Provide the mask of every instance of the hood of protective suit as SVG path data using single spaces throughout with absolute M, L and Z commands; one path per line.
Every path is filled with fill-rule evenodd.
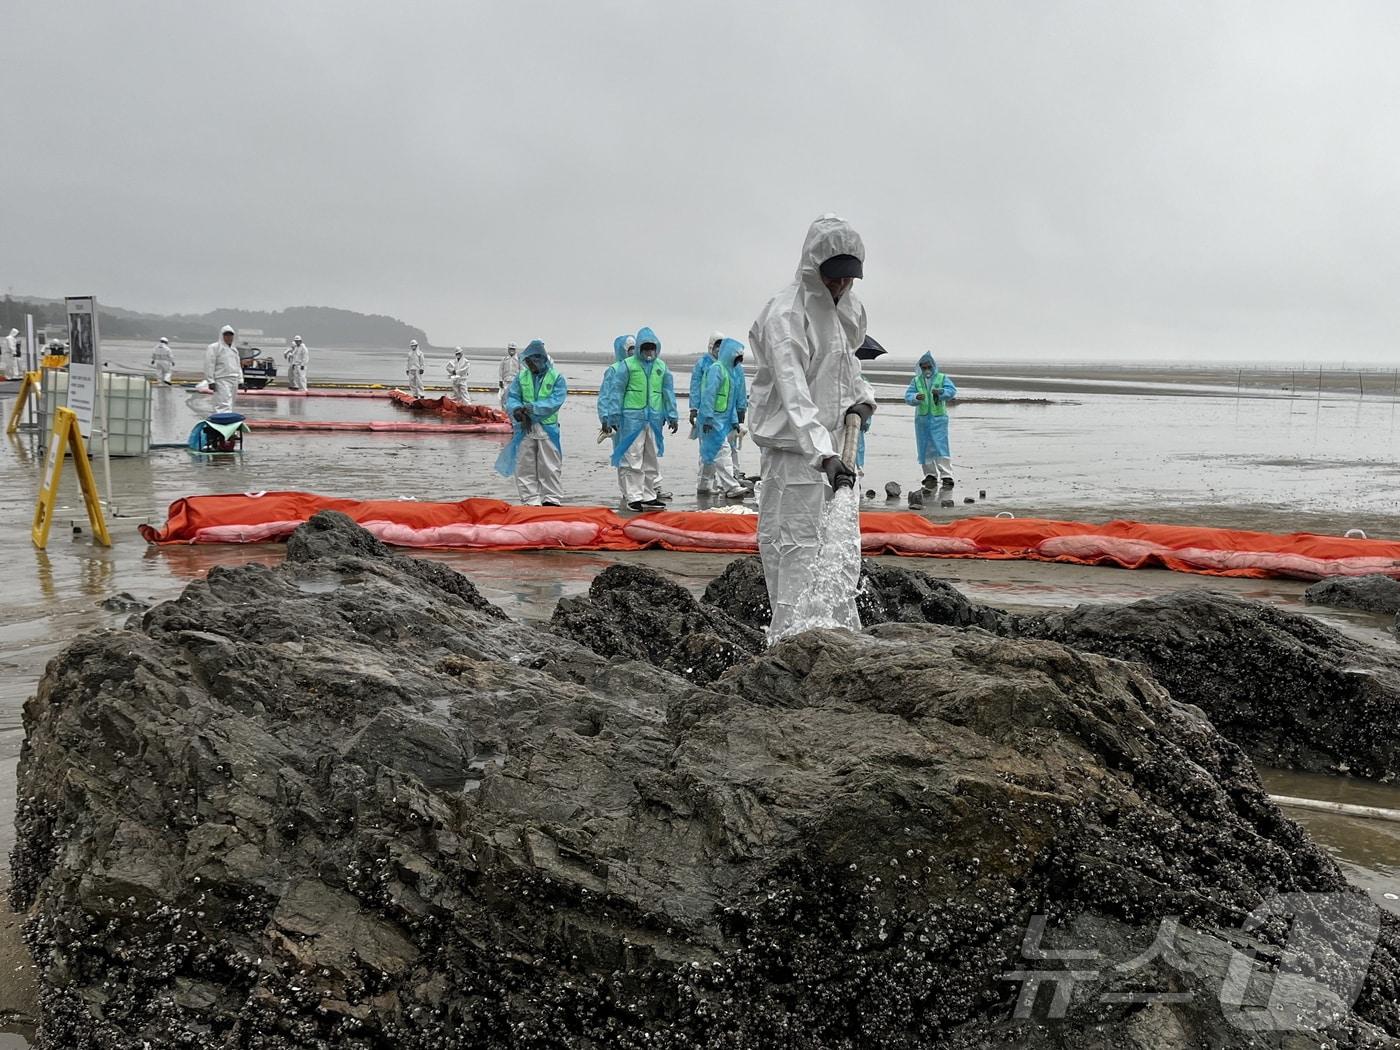
M 623 335 L 615 338 L 614 343 L 614 354 L 616 362 L 620 362 L 629 356 L 629 352 L 633 339 L 631 335 Z
M 660 358 L 662 351 L 662 345 L 660 340 L 651 328 L 647 327 L 643 327 L 636 333 L 635 340 L 635 344 L 639 356 L 641 346 L 645 343 L 653 343 L 657 349 L 657 358 Z
M 710 336 L 707 345 L 707 350 L 713 350 L 717 343 L 722 343 L 726 338 L 722 332 L 713 331 Z
M 17 328 L 12 328 L 9 334 L 10 337 L 14 337 L 18 335 L 19 331 Z
M 797 280 L 825 289 L 821 281 L 820 264 L 837 255 L 851 255 L 864 262 L 865 254 L 863 242 L 860 236 L 847 221 L 833 214 L 825 214 L 814 221 L 809 228 L 803 247 L 802 259 L 797 274 Z
M 730 338 L 724 338 L 719 349 L 718 363 L 728 369 L 734 366 L 736 358 L 745 351 L 745 346 L 737 340 Z
M 936 375 L 937 371 L 937 365 L 935 360 L 930 352 L 926 352 L 918 359 L 918 366 L 921 370 L 926 366 L 930 368 Z
M 521 361 L 528 367 L 528 363 L 531 358 L 542 358 L 546 364 L 546 369 L 552 363 L 548 355 L 543 341 L 537 339 L 531 341 L 520 354 Z

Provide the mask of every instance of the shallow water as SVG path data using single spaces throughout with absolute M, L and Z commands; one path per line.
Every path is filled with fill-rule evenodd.
M 1338 533 L 1355 526 L 1393 537 L 1400 505 L 1400 447 L 1395 404 L 1387 400 L 1188 397 L 1080 392 L 1037 404 L 1003 402 L 955 407 L 950 427 L 959 480 L 953 508 L 928 508 L 932 520 L 999 512 L 1099 520 L 1115 517 Z M 78 632 L 121 624 L 131 613 L 103 610 L 98 603 L 124 590 L 149 601 L 169 598 L 214 565 L 281 561 L 281 546 L 148 548 L 134 529 L 140 521 L 163 522 L 169 502 L 189 494 L 294 489 L 351 497 L 514 498 L 513 483 L 491 471 L 503 435 L 265 432 L 251 434 L 243 455 L 195 457 L 180 449 L 155 451 L 148 458 L 112 460 L 114 548 L 93 547 L 70 467 L 66 475 L 48 551 L 33 550 L 27 535 L 40 474 L 39 436 L 25 433 L 0 443 L 0 528 L 7 599 L 0 606 L 0 858 L 12 845 L 13 774 L 22 735 L 19 712 L 50 658 Z M 919 567 L 954 581 L 975 599 L 1013 608 L 1127 599 L 1206 585 L 1300 609 L 1301 584 L 1289 581 L 1206 580 L 1157 571 L 1130 571 L 1025 563 L 921 561 Z M 513 554 L 423 553 L 459 568 L 513 615 L 547 619 L 560 596 L 581 592 L 615 556 L 550 552 Z M 1381 829 L 1344 818 L 1297 814 L 1361 884 L 1378 893 L 1400 892 L 1400 825 Z M 564 408 L 565 488 L 574 503 L 614 504 L 619 494 L 596 430 L 595 399 L 579 396 Z M 921 473 L 913 459 L 912 410 L 901 404 L 881 404 L 868 437 L 865 488 L 882 491 L 886 480 L 917 486 Z M 246 398 L 237 406 L 254 421 L 267 416 L 360 420 L 405 418 L 407 413 L 386 400 Z M 178 388 L 154 388 L 154 441 L 182 443 L 210 400 Z M 669 440 L 663 471 L 678 508 L 693 508 L 696 448 L 683 431 Z M 313 357 L 313 382 L 321 365 L 349 379 L 395 379 L 400 356 L 348 353 Z M 698 591 L 726 563 L 724 556 L 642 554 L 624 558 L 655 565 Z M 1383 619 L 1310 609 L 1358 637 L 1393 646 Z M 1325 781 L 1277 792 L 1325 797 L 1349 783 Z M 576 387 L 595 385 L 602 366 L 564 367 Z M 494 367 L 485 361 L 474 367 L 475 382 L 494 381 Z M 758 454 L 745 445 L 745 467 L 756 474 Z M 964 395 L 978 395 L 976 382 L 959 381 Z M 0 394 L 0 413 L 8 413 L 10 394 Z M 311 588 L 336 586 L 328 579 L 307 582 Z

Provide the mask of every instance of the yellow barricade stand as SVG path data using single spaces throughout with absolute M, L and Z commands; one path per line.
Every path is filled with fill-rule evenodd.
M 30 396 L 39 397 L 41 373 L 37 371 L 32 371 L 24 373 L 17 398 L 10 414 L 5 433 L 12 435 L 17 432 L 21 415 Z
M 68 407 L 58 407 L 51 434 L 46 465 L 47 479 L 37 499 L 31 536 L 36 549 L 46 549 L 66 451 L 71 451 L 81 487 L 94 537 L 102 545 L 110 547 L 111 543 L 102 510 L 95 480 L 87 455 L 76 414 Z

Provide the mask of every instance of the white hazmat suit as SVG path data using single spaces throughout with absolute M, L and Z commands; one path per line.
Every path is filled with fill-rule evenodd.
M 422 398 L 424 393 L 422 378 L 425 366 L 425 361 L 423 353 L 419 348 L 417 341 L 413 341 L 410 345 L 407 360 L 406 371 L 409 381 L 409 393 L 416 398 Z
M 13 379 L 21 378 L 22 372 L 22 364 L 18 328 L 12 328 L 5 340 L 5 346 L 4 350 L 5 360 L 4 365 L 7 377 Z
M 471 400 L 468 385 L 469 361 L 464 355 L 462 348 L 458 347 L 455 351 L 454 358 L 446 364 L 446 369 L 451 385 L 453 399 L 462 404 L 470 404 Z
M 152 366 L 156 369 L 158 381 L 168 385 L 172 382 L 175 360 L 167 339 L 162 338 L 153 350 L 151 361 Z
M 498 368 L 499 386 L 499 398 L 503 409 L 511 383 L 518 374 L 521 368 L 521 363 L 518 357 L 516 344 L 510 343 L 507 348 L 507 354 L 501 361 Z
M 308 387 L 309 348 L 305 345 L 300 336 L 296 336 L 284 355 L 288 364 L 288 385 L 291 390 L 306 391 Z
M 816 565 L 824 506 L 832 491 L 821 465 L 825 458 L 837 455 L 836 440 L 847 408 L 859 404 L 875 405 L 874 392 L 862 376 L 854 350 L 865 340 L 866 311 L 851 289 L 835 303 L 818 270 L 823 262 L 842 254 L 864 259 L 863 241 L 845 220 L 826 214 L 814 221 L 808 232 L 795 280 L 764 307 L 750 332 L 749 344 L 758 368 L 750 394 L 747 422 L 761 456 L 758 539 L 772 612 L 769 640 L 776 641 L 791 631 L 799 596 L 811 586 L 821 566 Z M 853 595 L 843 608 L 832 610 L 837 620 L 854 631 L 861 627 Z
M 211 388 L 214 400 L 213 413 L 232 412 L 237 390 L 242 377 L 242 371 L 239 353 L 237 347 L 224 342 L 223 334 L 235 334 L 233 328 L 225 326 L 219 339 L 209 345 L 206 350 L 204 376 Z

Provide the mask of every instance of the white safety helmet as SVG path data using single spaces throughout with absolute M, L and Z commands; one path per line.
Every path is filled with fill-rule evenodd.
M 236 334 L 236 330 L 230 325 L 226 325 L 222 327 L 220 335 L 231 334 Z
M 416 339 L 410 341 L 410 348 L 416 348 L 420 345 Z
M 460 355 L 464 353 L 463 348 L 460 346 L 454 347 L 456 355 Z
M 509 342 L 507 348 L 508 351 L 518 351 L 518 346 L 513 342 Z
M 293 339 L 294 343 L 301 343 L 303 338 L 299 335 L 295 335 Z
M 169 343 L 168 337 L 161 337 L 159 340 L 160 343 L 165 344 Z

